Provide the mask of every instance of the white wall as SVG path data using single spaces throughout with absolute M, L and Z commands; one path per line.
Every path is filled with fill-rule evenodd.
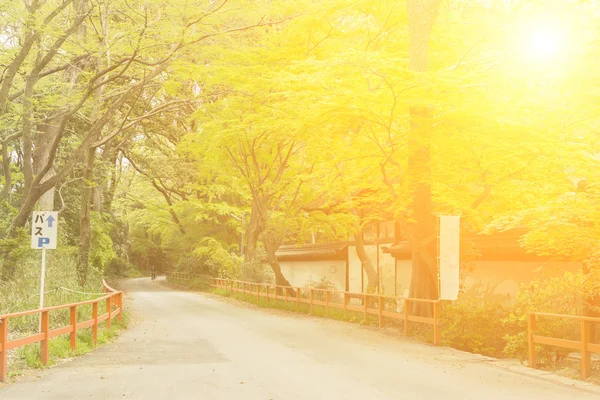
M 473 272 L 461 272 L 465 289 L 465 294 L 471 296 L 484 296 L 500 300 L 513 300 L 518 292 L 521 284 L 530 283 L 533 279 L 556 277 L 568 271 L 572 272 L 581 271 L 581 264 L 576 262 L 548 262 L 526 261 L 476 261 Z M 397 287 L 398 295 L 402 295 L 402 290 L 410 288 L 411 270 L 411 260 L 397 260 L 396 264 L 397 274 Z
M 312 281 L 319 282 L 324 277 L 335 285 L 337 290 L 345 290 L 346 274 L 346 261 L 331 260 L 333 261 L 280 261 L 281 270 L 283 274 L 288 280 L 292 286 L 304 287 Z

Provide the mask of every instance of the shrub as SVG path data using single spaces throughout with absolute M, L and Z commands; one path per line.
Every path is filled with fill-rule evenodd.
M 471 297 L 462 297 L 452 303 L 444 305 L 441 315 L 442 331 L 442 340 L 444 345 L 462 350 L 489 356 L 500 356 L 505 346 L 505 327 L 502 322 L 508 315 L 508 310 L 501 302 Z
M 325 292 L 320 290 L 329 290 L 331 291 L 336 290 L 335 284 L 330 281 L 325 275 L 319 281 L 315 281 L 311 280 L 305 286 L 306 289 L 321 289 L 314 292 L 314 299 L 318 301 L 325 301 L 326 297 Z M 329 298 L 332 301 L 340 301 L 337 299 Z M 334 297 L 334 295 L 331 296 Z
M 209 275 L 227 279 L 235 279 L 239 278 L 241 274 L 240 267 L 242 261 L 240 257 L 230 253 L 224 244 L 211 237 L 208 237 L 203 239 L 193 253 L 198 258 L 197 260 L 201 267 L 198 272 L 207 271 Z
M 575 315 L 582 315 L 590 311 L 598 311 L 586 302 L 598 293 L 599 271 L 595 271 L 589 274 L 567 272 L 562 276 L 554 278 L 536 280 L 527 285 L 523 285 L 516 299 L 514 310 L 503 320 L 509 331 L 505 338 L 507 342 L 504 351 L 506 355 L 524 360 L 527 358 L 527 316 L 529 312 L 540 312 Z M 580 329 L 577 321 L 554 318 L 537 317 L 536 334 L 546 336 L 574 340 L 580 340 Z M 559 361 L 567 356 L 570 350 L 548 346 L 538 345 L 537 350 L 537 359 L 540 364 L 550 364 Z

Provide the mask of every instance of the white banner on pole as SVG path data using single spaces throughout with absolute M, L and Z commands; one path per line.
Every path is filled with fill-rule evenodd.
M 440 230 L 439 235 L 439 247 L 440 299 L 445 300 L 455 300 L 458 298 L 460 278 L 459 272 L 460 260 L 460 216 L 439 216 L 439 223 Z

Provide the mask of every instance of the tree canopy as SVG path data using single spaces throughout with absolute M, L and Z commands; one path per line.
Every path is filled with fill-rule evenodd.
M 120 270 L 131 262 L 143 270 L 156 266 L 231 276 L 254 274 L 252 279 L 266 279 L 259 266 L 270 265 L 277 283 L 287 283 L 274 254 L 281 244 L 352 239 L 360 246 L 362 232 L 374 221 L 396 220 L 416 247 L 425 239 L 423 213 L 462 214 L 465 228 L 476 233 L 527 226 L 523 243 L 529 250 L 559 258 L 585 260 L 597 253 L 598 126 L 600 6 L 596 2 L 451 0 L 447 1 L 244 1 L 0 0 L 0 135 L 2 166 L 2 280 L 13 280 L 26 249 L 17 245 L 33 209 L 57 209 L 65 219 L 64 241 L 77 250 L 77 276 L 84 285 L 91 268 L 101 271 Z M 370 288 L 378 281 L 364 258 Z

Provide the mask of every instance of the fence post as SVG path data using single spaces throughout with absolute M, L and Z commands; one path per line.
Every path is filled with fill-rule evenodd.
M 111 316 L 112 300 L 112 296 L 106 299 L 106 311 L 108 315 L 108 317 L 106 321 L 106 329 L 110 329 L 111 327 Z
M 4 382 L 6 378 L 7 372 L 7 351 L 6 347 L 8 342 L 8 319 L 0 319 L 0 346 L 3 348 L 0 351 L 0 382 Z
M 368 315 L 367 317 L 368 298 L 367 294 L 364 294 L 363 297 L 363 303 L 364 317 L 364 321 L 367 322 Z
M 590 341 L 590 326 L 589 321 L 583 320 L 581 322 L 581 340 L 582 344 L 581 355 L 581 372 L 582 378 L 586 379 L 590 376 L 591 372 L 591 354 L 587 348 Z
M 326 304 L 326 317 L 330 316 L 329 315 L 329 309 L 330 293 L 328 289 L 326 292 L 326 296 L 325 300 Z
M 301 290 L 299 287 L 296 291 L 296 310 L 298 313 L 299 309 L 299 304 L 301 292 Z
M 314 293 L 314 289 L 310 289 L 310 301 L 309 299 L 310 305 L 310 311 L 309 311 L 312 316 L 313 311 L 313 307 Z
M 536 352 L 534 340 L 534 334 L 536 322 L 535 319 L 535 314 L 530 313 L 528 316 L 528 342 L 529 364 L 529 368 L 537 368 L 536 356 Z
M 434 321 L 433 330 L 433 344 L 438 347 L 441 343 L 441 335 L 439 323 L 440 313 L 440 306 L 439 302 L 435 302 L 433 306 L 433 317 Z
M 266 301 L 267 305 L 269 302 L 269 296 L 270 288 L 268 284 L 265 284 Z
M 49 335 L 49 311 L 42 311 L 41 326 L 41 333 L 45 336 L 40 343 L 40 349 L 41 361 L 43 365 L 47 365 L 48 361 Z
M 404 299 L 404 335 L 407 336 L 408 336 L 409 321 L 408 319 L 409 315 L 409 309 L 410 301 L 406 299 Z
M 379 328 L 382 328 L 383 326 L 383 318 L 384 302 L 384 298 L 381 296 L 379 296 L 379 303 L 378 318 Z
M 94 324 L 92 326 L 92 339 L 95 346 L 97 344 L 98 324 L 98 303 L 97 301 L 93 303 L 92 304 L 92 319 L 94 320 Z
M 286 286 L 283 290 L 284 290 L 285 300 L 286 305 L 288 302 L 288 291 Z
M 70 309 L 70 324 L 72 328 L 72 330 L 70 333 L 70 346 L 72 350 L 76 350 L 77 344 L 77 313 L 76 306 L 71 306 Z
M 120 311 L 117 317 L 119 321 L 121 321 L 123 317 L 123 294 L 121 291 L 117 296 L 118 306 Z

